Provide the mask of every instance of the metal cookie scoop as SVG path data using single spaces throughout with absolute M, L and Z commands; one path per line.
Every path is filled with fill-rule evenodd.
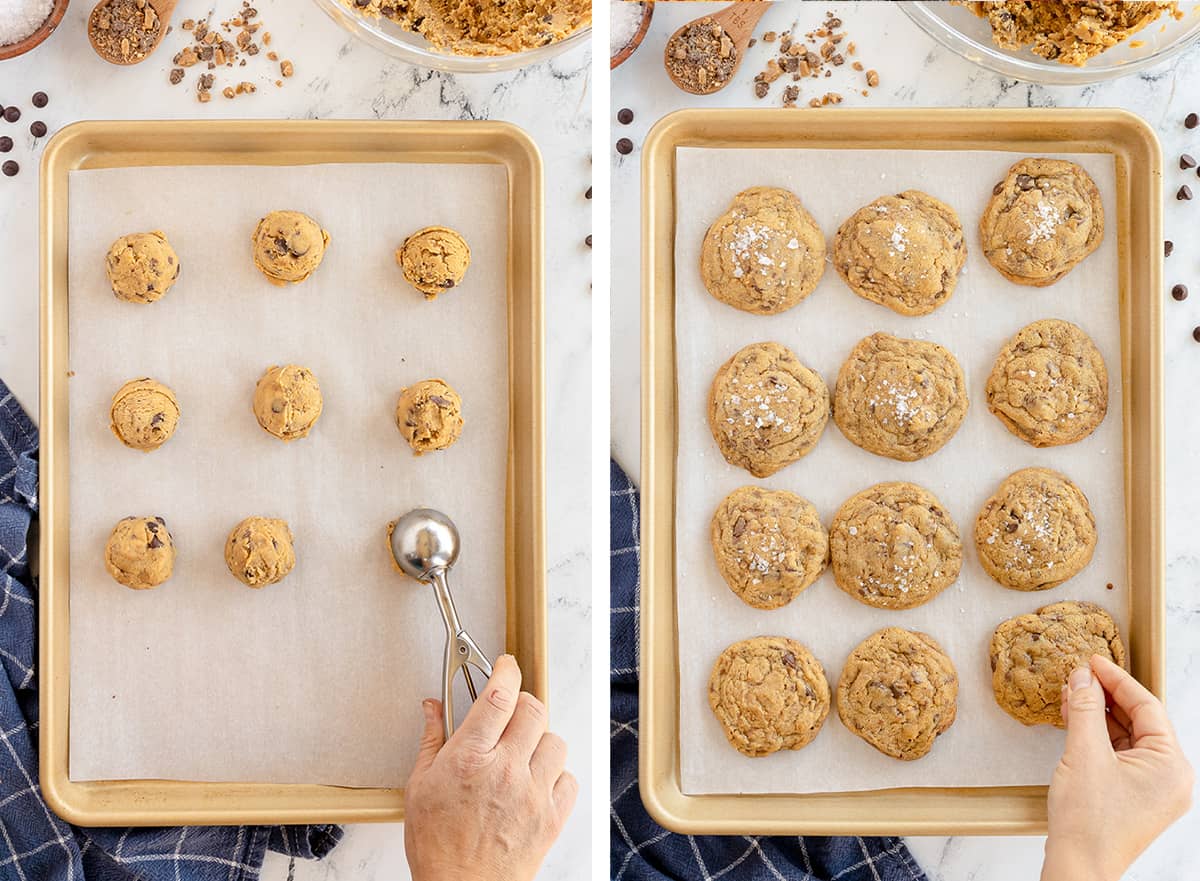
M 491 676 L 493 668 L 491 663 L 460 623 L 447 580 L 447 573 L 457 560 L 459 549 L 459 534 L 453 522 L 444 514 L 433 509 L 419 508 L 406 513 L 392 525 L 389 536 L 393 556 L 401 571 L 416 580 L 433 586 L 446 630 L 446 638 L 442 689 L 444 734 L 448 740 L 455 728 L 453 705 L 453 685 L 458 672 L 462 670 L 472 702 L 478 696 L 468 665 L 473 665 L 487 677 Z

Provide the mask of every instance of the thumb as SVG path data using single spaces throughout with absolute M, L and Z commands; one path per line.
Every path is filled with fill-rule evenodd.
M 1107 732 L 1105 696 L 1103 689 L 1089 667 L 1074 668 L 1068 679 L 1063 709 L 1067 728 L 1065 754 L 1083 760 L 1101 754 L 1101 751 L 1112 752 Z
M 413 768 L 414 775 L 424 772 L 431 766 L 444 743 L 444 734 L 442 721 L 443 709 L 441 702 L 433 699 L 427 699 L 422 702 L 422 709 L 424 717 L 424 727 L 420 741 L 419 752 Z

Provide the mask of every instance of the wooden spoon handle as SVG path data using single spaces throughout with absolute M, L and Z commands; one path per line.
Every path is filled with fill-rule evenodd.
M 754 2 L 735 2 L 712 17 L 721 25 L 734 44 L 743 48 L 749 40 L 757 23 L 769 8 L 772 3 L 761 0 Z

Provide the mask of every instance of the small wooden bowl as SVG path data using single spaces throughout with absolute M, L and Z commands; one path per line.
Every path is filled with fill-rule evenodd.
M 0 46 L 0 61 L 20 56 L 33 49 L 49 37 L 56 29 L 62 20 L 69 4 L 69 0 L 56 0 L 54 7 L 45 22 L 33 33 L 24 39 L 15 43 Z
M 610 70 L 615 69 L 632 55 L 644 38 L 649 28 L 654 9 L 653 0 L 642 3 L 643 11 L 642 20 L 638 30 L 625 47 L 618 51 L 616 55 L 611 56 L 610 65 Z

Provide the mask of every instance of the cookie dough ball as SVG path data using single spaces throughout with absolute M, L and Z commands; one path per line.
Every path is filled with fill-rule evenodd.
M 442 379 L 430 379 L 421 381 L 402 389 L 396 409 L 396 423 L 401 433 L 417 455 L 447 448 L 458 440 L 463 430 L 462 401 L 457 392 Z
M 969 399 L 961 366 L 949 351 L 936 343 L 895 337 L 885 333 L 875 333 L 858 342 L 840 369 L 836 383 L 833 404 L 833 419 L 847 439 L 867 451 L 901 461 L 914 461 L 935 453 L 956 433 L 968 410 Z
M 796 750 L 803 748 L 815 738 L 828 714 L 830 706 L 830 690 L 823 667 L 804 645 L 787 637 L 769 636 L 744 640 L 727 647 L 716 661 L 709 679 L 709 703 L 731 745 L 743 754 L 753 757 L 765 756 L 783 749 Z
M 718 370 L 710 390 L 708 410 L 710 428 L 721 453 L 729 463 L 744 468 L 757 478 L 767 477 L 809 453 L 816 445 L 827 423 L 830 409 L 829 391 L 819 374 L 804 365 L 792 351 L 776 342 L 760 342 L 743 347 Z
M 951 516 L 932 493 L 912 483 L 889 482 L 877 484 L 855 495 L 844 503 L 835 516 L 830 529 L 831 560 L 836 583 L 848 595 L 869 606 L 885 609 L 909 609 L 926 603 L 955 581 L 961 569 L 963 554 L 959 531 Z
M 1070 161 L 1029 157 L 1015 163 L 1002 181 L 997 184 L 980 220 L 980 234 L 984 256 L 1008 280 L 1022 285 L 1045 286 L 1055 283 L 1098 247 L 1103 237 L 1104 215 L 1100 194 L 1094 182 L 1084 169 Z
M 986 572 L 1001 585 L 1015 590 L 1036 591 L 1055 587 L 1077 574 L 1090 562 L 1097 542 L 1096 524 L 1086 497 L 1064 474 L 1045 468 L 1026 468 L 1009 475 L 979 513 L 976 523 L 975 541 L 981 563 Z
M 292 534 L 286 520 L 252 516 L 238 523 L 229 534 L 225 549 L 225 560 L 230 572 L 240 581 L 249 587 L 258 588 L 281 581 L 296 565 Z
M 126 517 L 117 523 L 108 540 L 105 550 L 105 566 L 108 572 L 118 583 L 135 590 L 153 589 L 171 578 L 175 556 L 175 545 L 162 517 Z
M 270 366 L 257 383 L 253 404 L 254 413 L 260 426 L 269 433 L 283 440 L 288 441 L 306 436 L 321 415 L 323 402 L 319 384 L 312 372 L 306 368 L 296 365 Z
M 753 187 L 737 194 L 726 212 L 709 227 L 702 246 L 700 269 L 705 287 L 716 299 L 747 312 L 766 315 L 782 312 L 798 304 L 815 289 L 824 271 L 826 247 L 822 232 L 796 196 L 788 190 L 770 187 Z
M 1089 336 L 1079 326 L 1057 319 L 1046 319 L 1029 324 L 1018 332 L 1002 349 L 988 378 L 986 389 L 989 410 L 1015 435 L 1037 448 L 1073 443 L 1090 435 L 1105 418 L 1108 404 L 1108 379 L 1104 359 Z
M 711 521 L 711 541 L 718 568 L 732 592 L 749 605 L 761 609 L 775 609 L 787 604 L 820 577 L 828 558 L 828 538 L 815 507 L 807 500 L 790 492 L 769 490 L 754 486 L 745 486 L 731 492 L 718 506 Z
M 110 427 L 114 435 L 128 447 L 146 452 L 157 449 L 171 437 L 177 425 L 180 414 L 179 404 L 172 390 L 167 386 L 149 378 L 143 378 L 126 382 L 113 396 L 110 412 Z
M 1021 615 L 1003 622 L 994 632 L 989 649 L 993 689 L 997 704 L 1011 716 L 1026 725 L 1049 724 L 1061 728 L 1066 727 L 1061 715 L 1061 695 L 1072 669 L 1088 667 L 1092 654 L 1103 655 L 1122 667 L 1126 667 L 1126 651 L 1113 618 L 1101 607 L 1092 603 L 1067 601 L 1045 606 L 1034 613 Z
M 320 265 L 329 241 L 329 234 L 313 219 L 299 211 L 272 211 L 260 220 L 252 236 L 254 264 L 271 283 L 280 286 L 290 283 L 299 283 L 308 278 Z
M 837 688 L 837 704 L 839 716 L 850 731 L 884 754 L 905 761 L 919 759 L 930 751 L 937 737 L 950 728 L 956 718 L 958 679 L 953 663 L 934 639 L 925 633 L 890 627 L 878 631 L 859 644 L 850 654 L 843 668 Z
M 470 263 L 470 250 L 465 240 L 457 231 L 444 226 L 431 226 L 420 230 L 408 237 L 394 255 L 406 279 L 429 300 L 435 299 L 438 294 L 453 288 L 462 282 Z
M 179 276 L 181 265 L 175 252 L 162 231 L 123 235 L 111 245 L 106 257 L 106 272 L 114 295 L 120 300 L 142 304 L 156 302 L 167 292 Z
M 860 297 L 885 306 L 902 315 L 917 316 L 930 313 L 947 301 L 954 292 L 958 275 L 965 263 L 967 251 L 960 220 L 952 208 L 934 197 L 915 189 L 895 195 L 883 196 L 854 213 L 838 228 L 833 245 L 833 265 L 849 287 Z

